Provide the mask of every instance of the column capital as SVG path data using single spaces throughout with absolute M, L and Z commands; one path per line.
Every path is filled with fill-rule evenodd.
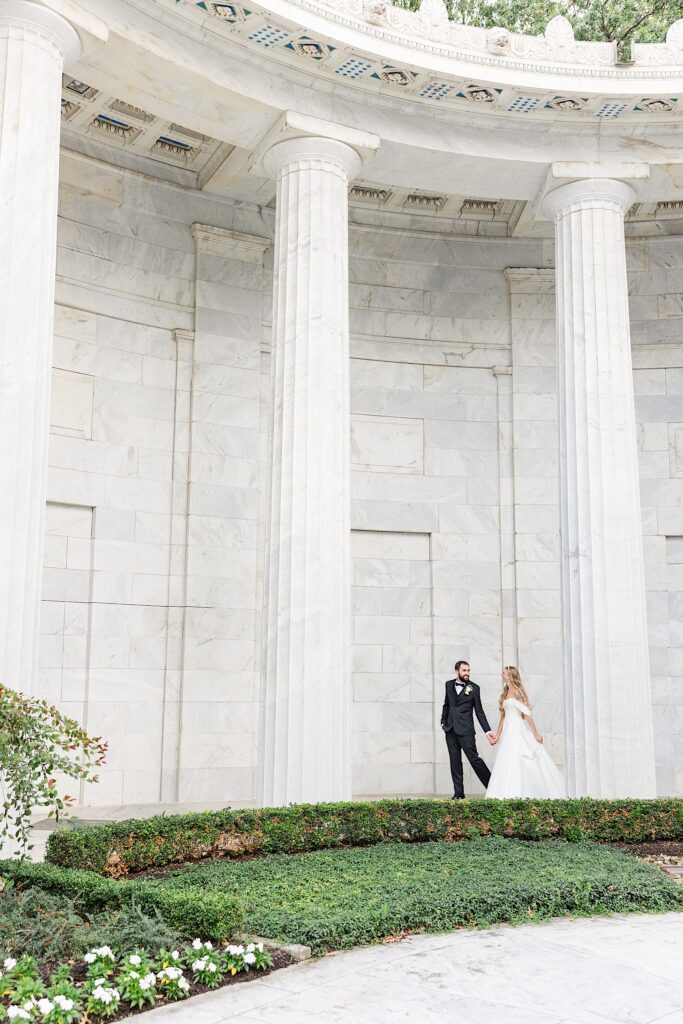
M 594 178 L 590 177 L 563 184 L 547 193 L 542 202 L 542 211 L 556 221 L 566 214 L 582 209 L 612 207 L 624 216 L 636 198 L 636 192 L 632 185 L 622 180 L 607 178 Z
M 356 177 L 364 163 L 377 153 L 380 141 L 377 135 L 292 111 L 285 111 L 274 126 L 269 130 L 252 154 L 251 169 L 274 178 L 286 164 L 308 159 L 330 161 L 343 169 L 350 180 Z
M 291 139 L 277 143 L 268 149 L 262 156 L 262 167 L 269 177 L 275 177 L 285 168 L 303 161 L 321 161 L 335 165 L 344 171 L 348 180 L 352 180 L 359 174 L 362 164 L 362 159 L 358 152 L 346 143 L 324 137 L 311 136 Z
M 0 32 L 21 28 L 34 32 L 56 48 L 65 67 L 75 64 L 85 53 L 107 41 L 108 31 L 106 23 L 71 0 L 3 0 L 0 10 Z

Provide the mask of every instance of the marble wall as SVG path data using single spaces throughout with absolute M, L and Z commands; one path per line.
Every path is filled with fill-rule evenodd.
M 267 447 L 272 211 L 212 197 L 64 152 L 62 158 L 52 416 L 41 655 L 40 691 L 109 739 L 112 752 L 98 788 L 83 795 L 86 803 L 255 802 L 257 788 Z M 358 794 L 450 792 L 445 743 L 438 725 L 445 681 L 456 658 L 468 658 L 494 728 L 501 664 L 513 660 L 523 669 L 549 749 L 561 765 L 563 717 L 560 644 L 553 280 L 550 245 L 538 239 L 472 238 L 355 223 L 350 233 L 354 792 Z M 659 786 L 662 793 L 683 791 L 683 575 L 683 239 L 655 238 L 629 242 L 634 352 Z M 468 772 L 468 791 L 481 788 Z

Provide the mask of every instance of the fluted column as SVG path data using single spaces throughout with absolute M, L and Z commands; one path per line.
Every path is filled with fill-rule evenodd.
M 349 717 L 350 709 L 349 626 L 349 511 L 350 494 L 348 291 L 348 184 L 362 163 L 355 150 L 344 143 L 316 137 L 282 141 L 269 150 L 263 161 L 265 169 L 277 179 L 272 358 L 270 516 L 266 589 L 267 627 L 262 798 L 265 805 L 350 798 L 351 792 Z
M 0 682 L 28 691 L 33 687 L 36 669 L 41 583 L 51 369 L 60 128 L 61 77 L 64 64 L 76 61 L 80 51 L 79 37 L 71 25 L 60 16 L 30 0 L 0 0 Z
M 568 782 L 570 794 L 600 797 L 654 797 L 655 779 L 642 536 L 624 238 L 624 216 L 636 196 L 630 185 L 618 180 L 588 179 L 565 184 L 547 195 L 544 208 L 555 218 L 559 379 L 560 481 L 563 628 Z

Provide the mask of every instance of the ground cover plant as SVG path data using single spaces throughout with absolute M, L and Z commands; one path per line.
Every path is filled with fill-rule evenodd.
M 369 802 L 345 802 L 233 811 L 225 810 L 117 822 L 90 828 L 78 828 L 53 832 L 48 839 L 47 860 L 52 864 L 70 868 L 87 868 L 115 879 L 156 867 L 211 858 L 240 858 L 246 855 L 301 852 L 388 843 L 416 843 L 435 840 L 458 841 L 480 836 L 494 835 L 531 840 L 554 838 L 632 843 L 683 839 L 683 802 L 679 799 L 649 800 L 596 800 L 585 798 L 552 801 L 471 799 L 463 801 L 431 799 L 391 799 Z
M 163 885 L 181 891 L 187 886 L 238 897 L 243 906 L 247 930 L 280 940 L 308 944 L 317 952 L 351 947 L 408 931 L 444 931 L 459 926 L 486 926 L 499 922 L 519 922 L 565 915 L 583 916 L 618 912 L 683 910 L 683 889 L 656 869 L 640 863 L 628 853 L 587 842 L 542 841 L 535 843 L 492 837 L 461 843 L 436 842 L 321 851 L 296 855 L 271 855 L 239 862 L 217 860 L 164 872 Z

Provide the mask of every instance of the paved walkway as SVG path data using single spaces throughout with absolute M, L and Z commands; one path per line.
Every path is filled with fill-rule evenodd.
M 144 1014 L 146 1024 L 327 1024 L 655 1024 L 683 1024 L 683 912 L 663 915 L 639 915 L 571 921 L 564 920 L 515 928 L 505 926 L 477 932 L 462 931 L 440 936 L 415 936 L 396 943 L 355 950 L 292 966 L 256 981 L 241 984 Z

